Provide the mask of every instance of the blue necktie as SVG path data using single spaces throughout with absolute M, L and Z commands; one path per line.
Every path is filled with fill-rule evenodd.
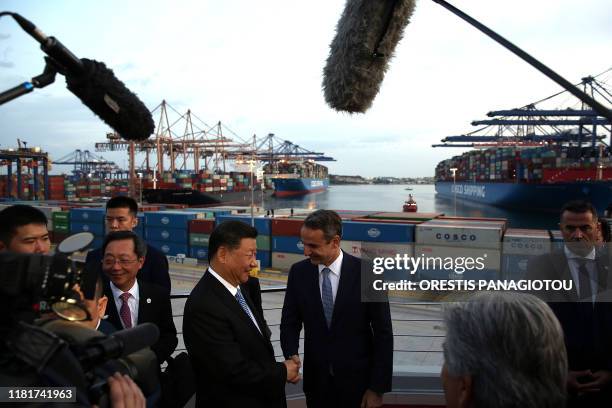
M 261 333 L 261 331 L 257 323 L 255 318 L 247 304 L 246 301 L 241 293 L 241 291 L 239 287 L 235 296 L 239 303 L 242 308 L 252 321 L 255 325 L 259 332 Z
M 328 268 L 324 268 L 322 271 L 322 284 L 321 288 L 322 296 L 322 302 L 325 316 L 328 328 L 331 324 L 334 304 L 333 295 L 331 283 L 329 275 L 332 271 Z

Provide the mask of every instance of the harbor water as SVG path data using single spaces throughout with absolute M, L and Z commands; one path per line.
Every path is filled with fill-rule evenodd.
M 468 201 L 447 199 L 436 196 L 434 185 L 387 185 L 380 184 L 376 185 L 333 185 L 325 192 L 296 197 L 283 198 L 267 197 L 263 204 L 265 209 L 286 208 L 297 208 L 378 211 L 402 211 L 402 206 L 410 193 L 417 203 L 419 212 L 436 212 L 451 216 L 480 217 L 507 218 L 512 228 L 558 229 L 559 214 L 542 213 L 510 210 Z

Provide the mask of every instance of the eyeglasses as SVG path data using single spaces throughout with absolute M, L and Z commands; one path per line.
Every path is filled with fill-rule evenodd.
M 115 263 L 119 263 L 119 265 L 123 266 L 127 266 L 133 263 L 138 262 L 138 259 L 132 259 L 134 260 L 126 259 L 118 259 L 114 257 L 106 257 L 102 260 L 102 264 L 107 267 L 113 267 Z

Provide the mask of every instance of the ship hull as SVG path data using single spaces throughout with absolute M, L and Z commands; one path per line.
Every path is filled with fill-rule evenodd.
M 212 206 L 220 204 L 233 205 L 250 205 L 251 201 L 251 191 L 231 192 L 205 193 L 190 189 L 145 189 L 143 192 L 143 198 L 149 203 L 182 204 L 193 206 Z M 257 203 L 262 201 L 265 192 L 261 190 L 257 190 L 253 192 L 253 201 Z
M 439 181 L 435 183 L 436 194 L 441 197 L 452 199 L 471 201 L 501 207 L 513 209 L 546 212 L 559 212 L 562 206 L 568 201 L 580 199 L 590 201 L 600 213 L 612 202 L 612 181 L 555 183 L 545 184 L 509 183 L 463 182 Z
M 329 185 L 329 179 L 309 178 L 274 178 L 273 181 L 275 190 L 273 194 L 277 197 L 287 197 L 298 196 L 326 191 Z

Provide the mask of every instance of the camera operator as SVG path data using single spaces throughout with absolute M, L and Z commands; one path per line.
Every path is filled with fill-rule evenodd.
M 74 271 L 64 269 L 68 264 L 58 258 L 44 258 L 50 248 L 46 216 L 36 208 L 25 205 L 15 205 L 0 211 L 0 276 L 3 282 L 0 288 L 0 371 L 0 386 L 14 388 L 33 387 L 37 389 L 44 387 L 75 387 L 75 401 L 70 406 L 91 406 L 88 388 L 92 385 L 79 358 L 71 350 L 72 345 L 53 332 L 34 324 L 36 318 L 41 313 L 35 308 L 41 304 L 40 300 L 55 299 L 44 295 L 49 288 L 45 276 L 49 276 L 55 282 L 62 279 L 72 287 L 81 280 L 73 280 Z M 122 407 L 145 407 L 145 400 L 142 392 L 129 376 L 114 373 L 114 369 L 108 373 L 111 377 L 100 377 L 101 384 L 108 384 L 108 398 L 103 401 L 103 406 Z M 104 313 L 102 297 L 98 296 L 87 306 L 93 318 L 99 318 Z M 44 320 L 49 321 L 58 317 L 51 313 L 47 313 Z M 71 296 L 69 289 L 64 291 L 66 296 Z M 91 312 L 97 308 L 97 313 Z M 29 406 L 23 403 L 19 406 Z
M 9 251 L 17 253 L 42 254 L 48 254 L 50 250 L 50 244 L 49 233 L 47 229 L 47 224 L 48 220 L 43 212 L 31 206 L 25 205 L 14 205 L 0 211 L 0 251 Z

